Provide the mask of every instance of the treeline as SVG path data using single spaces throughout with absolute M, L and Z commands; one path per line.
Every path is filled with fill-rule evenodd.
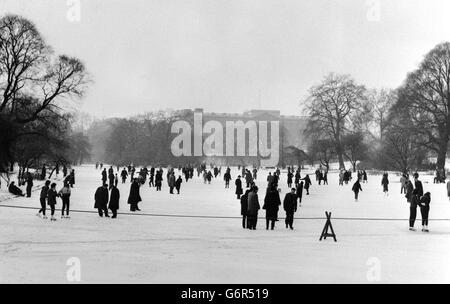
M 22 170 L 39 167 L 44 163 L 49 165 L 78 163 L 89 157 L 90 146 L 87 137 L 81 132 L 74 132 L 71 126 L 74 122 L 75 117 L 67 112 L 68 104 L 72 98 L 78 98 L 82 97 L 89 81 L 84 64 L 76 58 L 65 55 L 56 55 L 52 49 L 45 41 L 34 24 L 25 18 L 15 15 L 8 15 L 0 18 L 0 173 L 8 173 L 16 162 Z
M 341 168 L 345 168 L 345 161 L 351 162 L 354 170 L 359 163 L 362 168 L 371 168 L 384 170 L 393 169 L 403 172 L 418 169 L 434 169 L 445 170 L 445 166 L 450 132 L 450 43 L 446 42 L 438 45 L 427 54 L 416 70 L 408 74 L 404 82 L 399 88 L 391 90 L 370 90 L 358 83 L 348 75 L 330 74 L 319 84 L 310 89 L 309 96 L 305 101 L 305 114 L 310 117 L 306 133 L 310 139 L 308 154 L 311 162 L 318 162 L 327 168 L 332 161 L 338 161 Z M 435 163 L 429 160 L 436 159 Z
M 88 132 L 89 138 L 93 146 L 93 155 L 96 161 L 99 161 L 124 166 L 132 163 L 136 165 L 147 165 L 162 166 L 201 162 L 201 158 L 189 157 L 176 157 L 172 155 L 171 150 L 172 141 L 175 135 L 171 133 L 171 127 L 174 121 L 182 120 L 193 123 L 193 112 L 190 110 L 173 111 L 169 110 L 149 113 L 129 118 L 118 118 L 99 121 L 93 124 Z

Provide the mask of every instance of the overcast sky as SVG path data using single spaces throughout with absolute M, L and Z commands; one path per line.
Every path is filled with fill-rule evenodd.
M 406 73 L 416 68 L 424 55 L 438 43 L 450 40 L 450 1 L 446 0 L 313 0 L 80 0 L 79 21 L 76 12 L 77 0 L 0 0 L 0 13 L 13 13 L 22 15 L 33 20 L 47 41 L 58 53 L 76 56 L 85 63 L 94 81 L 81 105 L 81 109 L 100 117 L 127 116 L 154 110 L 203 107 L 206 111 L 225 112 L 240 112 L 250 109 L 279 109 L 284 114 L 301 115 L 299 104 L 307 95 L 308 89 L 330 72 L 351 74 L 359 82 L 369 87 L 397 87 L 404 81 Z

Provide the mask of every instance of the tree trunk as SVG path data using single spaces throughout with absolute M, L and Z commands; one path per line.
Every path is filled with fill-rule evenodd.
M 344 161 L 342 145 L 341 144 L 339 141 L 337 141 L 335 147 L 336 145 L 336 153 L 338 157 L 339 165 L 339 169 L 341 170 L 345 169 L 345 165 Z
M 437 160 L 437 169 L 439 170 L 443 170 L 445 169 L 446 157 L 448 146 L 448 138 L 443 138 L 445 139 L 442 139 L 439 146 L 439 150 Z

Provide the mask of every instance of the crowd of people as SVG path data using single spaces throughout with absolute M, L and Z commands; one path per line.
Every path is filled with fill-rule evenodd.
M 106 168 L 102 163 L 96 163 L 95 167 L 101 171 L 101 185 L 97 189 L 94 196 L 94 206 L 100 217 L 109 217 L 109 210 L 112 214 L 112 218 L 117 218 L 119 208 L 120 194 L 118 187 L 119 180 L 123 184 L 130 182 L 130 189 L 127 201 L 131 212 L 140 211 L 139 204 L 142 200 L 140 193 L 140 188 L 148 183 L 149 188 L 155 187 L 157 191 L 162 191 L 163 182 L 165 177 L 170 194 L 181 194 L 181 185 L 194 178 L 195 169 L 198 177 L 202 177 L 205 184 L 210 184 L 212 180 L 222 177 L 222 167 L 210 164 L 209 168 L 205 163 L 198 166 L 188 165 L 178 167 L 178 177 L 174 167 L 168 167 L 165 174 L 164 168 L 142 167 L 138 172 L 133 164 L 123 167 L 118 166 Z M 286 228 L 294 229 L 294 215 L 302 205 L 303 191 L 309 196 L 312 183 L 308 173 L 302 179 L 301 168 L 287 167 L 286 180 L 289 191 L 281 202 L 280 196 L 281 190 L 279 185 L 282 173 L 279 167 L 267 174 L 266 180 L 267 184 L 263 203 L 261 208 L 258 193 L 260 189 L 256 185 L 259 171 L 257 167 L 249 168 L 239 165 L 238 170 L 239 174 L 235 180 L 235 194 L 241 205 L 242 227 L 246 229 L 255 230 L 257 226 L 258 214 L 261 209 L 265 211 L 266 229 L 274 230 L 278 217 L 278 213 L 282 207 L 285 212 L 285 222 Z M 405 172 L 400 179 L 400 193 L 405 195 L 406 200 L 410 205 L 409 230 L 415 231 L 415 223 L 417 216 L 417 208 L 420 208 L 422 219 L 422 231 L 429 232 L 428 219 L 430 210 L 431 192 L 424 193 L 423 186 L 418 173 L 413 173 L 413 182 Z M 51 220 L 55 221 L 55 208 L 58 198 L 62 201 L 61 218 L 69 218 L 71 189 L 75 186 L 75 169 L 69 172 L 65 165 L 63 171 L 64 176 L 62 188 L 57 191 L 57 184 L 47 179 L 40 192 L 40 208 L 38 216 L 47 219 L 46 213 L 47 205 L 50 209 Z M 7 188 L 13 195 L 31 197 L 35 173 L 25 172 L 25 179 L 26 189 L 25 193 L 12 181 Z M 360 170 L 351 189 L 354 193 L 354 201 L 358 203 L 359 195 L 363 190 L 361 184 L 367 183 L 367 174 L 365 170 Z M 317 185 L 328 185 L 328 170 L 320 167 L 315 172 Z M 339 173 L 339 185 L 347 185 L 352 179 L 352 171 L 342 169 Z M 381 181 L 382 190 L 385 196 L 389 196 L 389 178 L 388 173 L 383 173 Z M 227 167 L 223 176 L 225 184 L 225 189 L 229 189 L 232 179 L 231 168 Z M 48 176 L 47 169 L 44 164 L 40 173 L 40 178 L 45 180 Z M 450 199 L 450 180 L 447 185 L 447 191 Z M 59 175 L 59 166 L 53 170 Z

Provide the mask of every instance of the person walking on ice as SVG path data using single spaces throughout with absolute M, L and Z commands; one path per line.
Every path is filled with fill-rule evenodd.
M 119 190 L 115 184 L 111 189 L 110 193 L 110 197 L 109 202 L 108 209 L 111 210 L 112 214 L 112 219 L 118 218 L 117 217 L 117 210 L 119 210 L 119 206 L 120 194 Z
M 58 196 L 60 196 L 62 200 L 62 206 L 61 219 L 65 219 L 64 218 L 68 219 L 70 218 L 69 213 L 70 203 L 71 189 L 68 183 L 64 183 L 64 185 L 62 189 L 58 192 Z M 66 210 L 66 216 L 64 213 Z
M 352 188 L 353 193 L 354 191 L 355 197 L 355 202 L 358 202 L 358 198 L 360 190 L 362 192 L 361 184 L 360 183 L 359 179 L 357 179 Z
M 383 173 L 383 177 L 381 183 L 381 184 L 383 187 L 383 191 L 386 197 L 387 196 L 389 195 L 388 190 L 389 181 L 388 179 L 388 175 L 386 172 L 384 175 Z
M 37 216 L 40 216 L 41 212 L 43 215 L 43 219 L 47 219 L 46 212 L 46 207 L 47 199 L 49 188 L 51 182 L 48 180 L 47 180 L 41 190 L 40 195 L 40 202 L 41 208 L 38 213 Z
M 431 196 L 430 192 L 428 192 L 424 194 L 424 195 L 420 200 L 419 202 L 422 220 L 422 232 L 429 232 L 428 225 L 428 221 L 430 208 Z

